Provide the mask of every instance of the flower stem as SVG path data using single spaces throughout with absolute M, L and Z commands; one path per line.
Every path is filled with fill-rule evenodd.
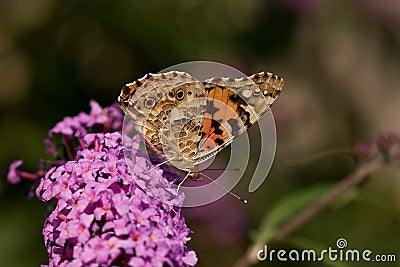
M 364 164 L 357 169 L 352 173 L 341 180 L 331 189 L 319 199 L 312 203 L 304 209 L 302 211 L 286 224 L 279 228 L 275 234 L 275 239 L 279 240 L 286 237 L 310 219 L 336 199 L 337 197 L 348 189 L 360 183 L 371 173 L 382 167 L 384 163 L 383 159 L 380 156 Z
M 38 174 L 28 172 L 24 171 L 20 171 L 18 170 L 17 169 L 16 174 L 23 179 L 27 180 L 31 180 L 35 181 L 39 179 L 40 178 L 42 177 Z
M 348 189 L 359 184 L 368 177 L 368 175 L 382 167 L 385 163 L 384 157 L 379 156 L 363 164 L 353 172 L 341 180 L 326 193 L 321 197 L 310 204 L 301 211 L 285 224 L 279 228 L 277 230 L 271 239 L 282 240 L 303 225 L 322 210 L 335 200 L 337 197 Z M 250 246 L 246 252 L 236 263 L 233 267 L 246 267 L 251 265 L 257 261 L 257 251 L 263 248 L 264 244 L 260 244 L 260 242 L 256 242 Z M 267 243 L 269 240 L 265 240 Z

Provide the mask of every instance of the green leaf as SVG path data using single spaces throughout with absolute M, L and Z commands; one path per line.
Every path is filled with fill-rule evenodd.
M 383 196 L 372 191 L 360 190 L 360 194 L 358 196 L 355 200 L 359 203 L 365 203 L 376 207 L 386 211 L 390 213 L 398 214 L 399 210 L 399 208 L 395 203 L 394 201 L 389 200 L 386 196 L 382 197 Z
M 272 208 L 268 210 L 263 219 L 259 229 L 253 234 L 253 239 L 255 243 L 259 243 L 263 244 L 266 243 L 272 239 L 278 227 L 287 221 L 296 214 L 307 205 L 321 196 L 331 188 L 332 184 L 319 184 L 303 189 L 296 192 L 292 192 L 281 198 Z

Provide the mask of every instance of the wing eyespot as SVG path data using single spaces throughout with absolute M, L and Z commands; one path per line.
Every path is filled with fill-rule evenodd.
M 181 89 L 177 91 L 176 94 L 176 99 L 179 101 L 183 100 L 185 96 L 185 94 L 184 90 Z
M 156 102 L 154 98 L 150 97 L 151 98 L 147 98 L 144 102 L 144 106 L 149 109 L 154 107 L 156 104 Z

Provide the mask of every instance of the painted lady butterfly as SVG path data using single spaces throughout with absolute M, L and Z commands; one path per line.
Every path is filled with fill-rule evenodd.
M 257 121 L 275 101 L 280 94 L 284 85 L 283 79 L 268 72 L 260 72 L 249 77 L 237 79 L 231 78 L 212 78 L 203 82 L 199 81 L 186 72 L 172 71 L 166 73 L 154 74 L 147 74 L 142 78 L 124 86 L 118 99 L 119 104 L 125 113 L 134 121 L 136 130 L 143 136 L 149 146 L 160 156 L 175 167 L 188 172 L 186 177 L 199 178 L 198 165 L 215 155 L 222 149 L 227 146 L 238 136 Z

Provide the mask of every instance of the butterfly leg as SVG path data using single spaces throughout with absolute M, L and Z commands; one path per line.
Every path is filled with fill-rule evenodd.
M 178 192 L 181 186 L 191 174 L 190 170 L 187 174 L 179 184 L 178 183 L 177 192 Z

